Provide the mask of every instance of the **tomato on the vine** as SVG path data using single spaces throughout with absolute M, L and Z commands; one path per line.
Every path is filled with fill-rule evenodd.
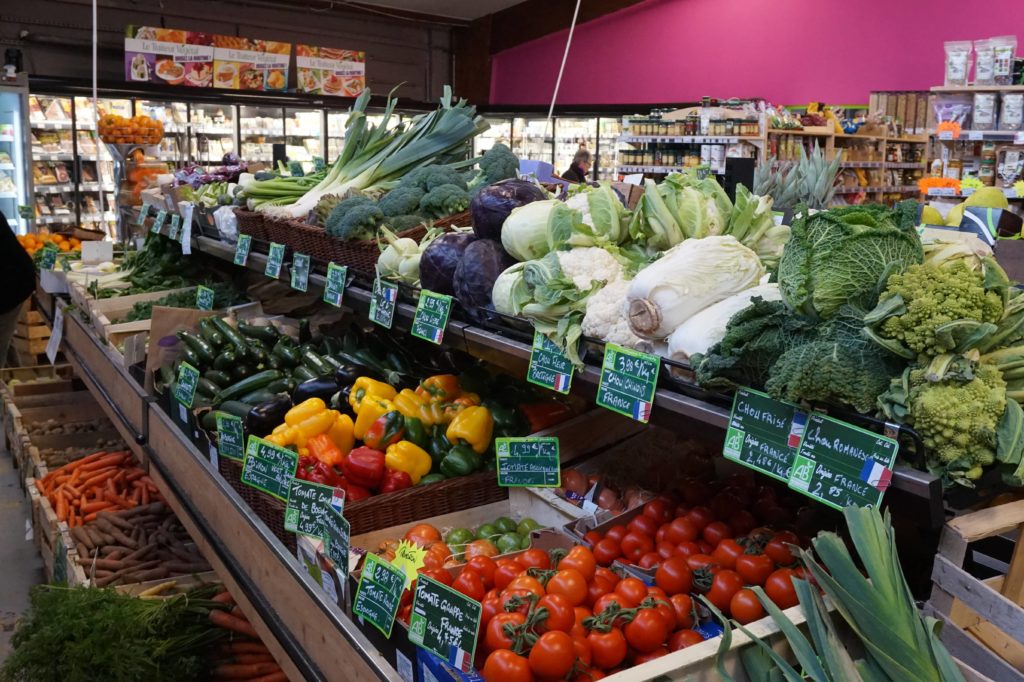
M 505 623 L 515 626 L 521 625 L 525 623 L 526 617 L 523 613 L 513 612 L 511 613 L 498 613 L 488 623 L 485 635 L 485 644 L 488 649 L 492 651 L 502 649 L 510 649 L 513 644 L 512 639 L 508 637 L 504 630 Z
M 652 517 L 641 514 L 633 518 L 627 525 L 627 529 L 632 532 L 641 533 L 653 538 L 656 533 L 658 528 L 658 523 Z
M 593 555 L 598 566 L 607 566 L 622 555 L 621 547 L 618 542 L 611 538 L 605 537 L 596 543 L 593 548 Z
M 625 625 L 623 632 L 630 647 L 642 653 L 653 651 L 665 642 L 671 631 L 670 627 L 666 619 L 654 609 L 645 608 L 638 611 L 632 621 Z
M 503 611 L 501 598 L 496 596 L 486 596 L 481 603 L 481 609 L 480 626 L 482 631 L 486 632 L 486 628 L 492 618 Z
M 654 547 L 653 539 L 648 535 L 634 531 L 629 531 L 623 538 L 620 545 L 623 555 L 632 562 L 637 562 L 645 553 L 653 551 Z
M 685 557 L 676 556 L 668 559 L 661 563 L 655 573 L 655 584 L 669 595 L 689 593 L 692 589 L 692 571 Z
M 593 578 L 596 568 L 596 562 L 593 554 L 589 548 L 576 544 L 558 564 L 558 569 L 576 569 L 582 576 L 586 582 Z
M 680 629 L 691 628 L 695 622 L 692 598 L 686 594 L 678 594 L 670 596 L 669 600 L 675 613 L 676 619 L 676 627 Z
M 620 595 L 614 592 L 610 592 L 598 598 L 593 607 L 593 615 L 597 616 L 601 614 L 613 604 L 617 604 L 620 609 L 632 608 L 634 606 Z M 616 624 L 620 623 L 622 619 L 616 618 Z
M 595 530 L 591 530 L 584 534 L 584 540 L 592 546 L 599 542 L 603 537 L 600 532 Z
M 657 567 L 663 559 L 657 552 L 651 552 L 644 553 L 636 563 L 636 565 L 643 569 L 651 569 Z
M 612 584 L 613 586 L 619 582 L 622 578 L 622 576 L 607 567 L 598 567 L 595 572 L 595 577 L 599 577 L 603 578 Z
M 667 522 L 671 519 L 674 506 L 668 499 L 658 497 L 644 504 L 643 515 L 648 516 L 654 520 L 659 525 Z
M 666 541 L 661 541 L 656 543 L 655 550 L 658 555 L 664 560 L 677 555 L 676 547 L 673 543 Z
M 462 571 L 452 582 L 452 586 L 455 590 L 476 601 L 481 601 L 485 595 L 486 589 L 483 579 L 476 571 L 466 566 Z
M 439 568 L 432 569 L 421 570 L 420 574 L 428 577 L 447 586 L 452 586 L 453 582 L 453 579 L 450 573 L 446 570 Z
M 527 575 L 519 575 L 510 582 L 506 589 L 509 590 L 524 590 L 533 594 L 539 597 L 546 595 L 545 587 L 534 577 Z
M 585 638 L 589 631 L 583 625 L 584 620 L 594 615 L 590 608 L 578 606 L 574 608 L 574 623 L 570 631 L 570 633 L 574 638 L 581 637 Z
M 691 629 L 681 629 L 672 634 L 669 640 L 668 646 L 669 650 L 674 652 L 687 647 L 702 643 L 705 640 L 701 634 Z
M 743 580 L 735 571 L 724 569 L 714 575 L 712 580 L 711 587 L 706 596 L 710 602 L 723 611 L 727 611 L 732 596 L 744 586 Z
M 692 571 L 696 571 L 705 568 L 717 569 L 720 568 L 714 558 L 707 554 L 699 553 L 701 554 L 694 554 L 686 557 L 687 564 Z
M 565 568 L 560 570 L 551 577 L 547 585 L 547 592 L 551 594 L 560 594 L 564 596 L 576 607 L 586 602 L 588 591 L 587 579 L 576 568 Z
M 698 534 L 708 525 L 715 520 L 715 515 L 711 510 L 703 506 L 695 506 L 687 513 L 686 518 L 697 528 Z
M 718 543 L 711 555 L 723 568 L 734 569 L 738 558 L 744 554 L 745 548 L 732 538 L 726 538 Z
M 534 595 L 530 591 L 519 589 L 506 589 L 501 593 L 502 611 L 508 610 L 509 602 L 514 599 L 518 601 L 519 605 L 513 611 L 526 615 L 533 601 Z
M 697 526 L 687 517 L 680 517 L 671 521 L 666 532 L 666 539 L 676 544 L 695 541 L 700 533 L 700 531 Z
M 724 539 L 732 537 L 733 533 L 729 525 L 722 521 L 713 521 L 703 528 L 702 534 L 702 538 L 712 546 L 717 547 Z
M 729 604 L 731 616 L 741 624 L 747 624 L 764 617 L 765 613 L 763 606 L 758 599 L 755 593 L 751 589 L 744 588 L 736 592 L 731 599 Z
M 588 634 L 587 639 L 591 647 L 592 664 L 598 668 L 608 670 L 618 665 L 625 659 L 628 649 L 626 640 L 621 630 L 614 627 L 607 632 L 592 631 Z
M 547 616 L 541 623 L 542 628 L 549 631 L 554 630 L 568 632 L 572 629 L 575 623 L 575 616 L 574 605 L 562 594 L 547 594 L 539 600 L 537 605 L 538 609 L 542 608 L 546 610 Z
M 792 565 L 795 561 L 795 558 L 788 545 L 797 545 L 798 541 L 796 534 L 789 531 L 780 531 L 774 535 L 770 541 L 765 546 L 764 553 L 770 557 L 775 563 L 784 566 Z
M 587 591 L 586 603 L 592 607 L 600 597 L 614 590 L 614 584 L 609 581 L 605 578 L 601 576 L 597 576 L 588 584 Z
M 792 581 L 796 575 L 792 568 L 779 568 L 770 574 L 764 585 L 764 589 L 768 597 L 781 609 L 785 609 L 794 606 L 799 603 Z
M 550 558 L 547 552 L 543 550 L 535 548 L 531 548 L 526 550 L 519 555 L 516 560 L 523 568 L 536 568 L 546 570 L 550 568 Z
M 592 659 L 590 645 L 585 636 L 578 637 L 574 635 L 572 638 L 576 657 L 581 664 L 585 667 L 589 667 Z
M 775 565 L 771 558 L 763 554 L 743 554 L 737 559 L 735 569 L 738 574 L 742 577 L 746 584 L 753 585 L 763 586 L 768 578 L 775 569 Z
M 622 580 L 615 586 L 614 591 L 625 603 L 622 605 L 630 608 L 638 606 L 644 599 L 647 595 L 647 586 L 640 580 L 633 577 L 627 577 Z
M 551 631 L 543 634 L 533 645 L 529 653 L 528 659 L 530 668 L 535 675 L 543 679 L 560 679 L 569 673 L 576 659 L 575 648 L 572 639 L 567 633 L 558 631 Z
M 490 557 L 482 556 L 476 556 L 467 561 L 467 568 L 471 569 L 477 572 L 482 579 L 487 589 L 494 588 L 494 577 L 497 566 L 496 562 Z
M 527 659 L 507 649 L 499 649 L 492 652 L 486 659 L 482 672 L 482 676 L 486 682 L 531 682 L 535 679 Z

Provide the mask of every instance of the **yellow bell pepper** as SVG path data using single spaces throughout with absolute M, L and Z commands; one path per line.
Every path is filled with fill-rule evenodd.
M 339 449 L 343 455 L 347 455 L 352 449 L 354 445 L 354 424 L 351 418 L 346 414 L 339 414 L 335 421 L 328 430 L 327 434 L 330 439 Z
M 479 454 L 485 453 L 490 446 L 493 429 L 493 417 L 487 408 L 479 406 L 470 406 L 463 409 L 453 418 L 446 431 L 446 437 L 453 444 L 464 443 L 468 445 Z
M 418 483 L 422 477 L 428 473 L 433 465 L 430 455 L 420 447 L 409 441 L 400 441 L 389 446 L 386 451 L 385 458 L 385 466 L 391 469 L 408 473 L 414 485 Z
M 285 416 L 285 424 L 292 426 L 297 425 L 309 418 L 326 410 L 326 404 L 322 399 L 314 397 L 306 400 L 290 409 Z
M 279 434 L 285 431 L 290 428 L 289 424 L 283 423 L 274 428 L 272 434 Z
M 262 439 L 280 447 L 284 447 L 289 444 L 285 442 L 284 434 L 274 433 L 276 434 L 269 434 Z
M 353 433 L 355 438 L 361 440 L 364 438 L 370 426 L 380 417 L 389 412 L 397 411 L 393 402 L 389 399 L 385 399 L 370 395 L 363 399 L 354 424 Z
M 334 410 L 324 410 L 307 417 L 306 419 L 292 427 L 295 432 L 293 443 L 301 448 L 306 446 L 306 441 L 314 436 L 327 432 L 335 422 L 340 414 Z
M 363 402 L 367 397 L 372 396 L 391 401 L 396 395 L 396 390 L 387 383 L 378 381 L 368 377 L 358 377 L 354 383 L 350 391 L 348 401 L 354 412 L 358 415 Z
M 399 392 L 393 399 L 396 408 L 403 416 L 410 417 L 420 418 L 419 412 L 422 407 L 427 404 L 427 400 L 410 389 L 406 388 Z

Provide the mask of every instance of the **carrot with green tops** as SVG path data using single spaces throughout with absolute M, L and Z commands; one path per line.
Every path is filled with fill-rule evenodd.
M 281 672 L 280 666 L 275 663 L 250 663 L 246 664 L 226 664 L 217 666 L 213 671 L 214 678 L 220 680 L 247 680 Z
M 209 619 L 216 626 L 251 637 L 255 639 L 261 639 L 249 622 L 236 617 L 226 612 L 215 609 L 210 611 Z

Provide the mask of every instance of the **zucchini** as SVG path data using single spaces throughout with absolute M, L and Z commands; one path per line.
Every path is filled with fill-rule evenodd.
M 252 408 L 253 405 L 241 401 L 231 400 L 222 402 L 219 406 L 218 410 L 244 419 Z
M 200 425 L 204 430 L 212 432 L 216 430 L 216 410 L 207 410 L 200 419 Z
M 305 366 L 312 370 L 315 375 L 322 375 L 331 373 L 333 370 L 332 366 L 328 364 L 311 349 L 303 349 L 301 354 L 302 362 Z
M 200 335 L 209 343 L 218 348 L 223 347 L 226 342 L 224 335 L 219 332 L 213 325 L 210 317 L 200 319 Z
M 173 370 L 169 365 L 164 365 L 159 368 L 159 379 L 163 387 L 167 387 L 174 383 L 175 379 L 175 375 Z
M 214 326 L 220 333 L 224 335 L 227 340 L 235 349 L 238 354 L 243 356 L 247 354 L 247 345 L 243 336 L 239 333 L 220 317 L 215 316 L 211 318 Z
M 193 399 L 192 410 L 195 410 L 199 408 L 210 407 L 213 405 L 210 399 L 202 395 L 197 393 L 195 394 Z
M 232 368 L 231 373 L 233 381 L 240 381 L 254 374 L 256 370 L 250 365 L 239 363 Z
M 286 393 L 290 394 L 294 391 L 297 384 L 291 377 L 285 376 L 284 378 L 274 381 L 266 386 L 266 390 L 273 394 L 282 393 Z
M 222 389 L 216 384 L 205 377 L 201 377 L 197 380 L 196 387 L 196 392 L 201 395 L 213 398 Z
M 190 348 L 186 346 L 181 352 L 181 359 L 199 370 L 203 364 L 198 355 Z
M 263 343 L 256 339 L 248 339 L 248 349 L 249 357 L 257 363 L 265 362 L 269 354 Z
M 265 388 L 260 388 L 244 395 L 240 399 L 241 402 L 257 405 L 266 402 L 275 398 L 277 394 Z
M 278 356 L 273 354 L 269 354 L 263 364 L 270 369 L 284 369 L 286 368 L 285 364 Z
M 178 330 L 177 335 L 178 339 L 184 342 L 186 346 L 194 352 L 202 361 L 206 365 L 212 364 L 216 356 L 216 351 L 213 346 L 199 336 L 187 330 Z
M 239 322 L 238 327 L 238 331 L 245 336 L 255 339 L 258 339 L 272 344 L 278 341 L 280 334 L 273 325 L 251 325 Z
M 230 371 L 238 362 L 238 357 L 236 353 L 231 350 L 225 350 L 215 358 L 213 365 L 214 369 L 224 372 Z
M 265 387 L 271 383 L 286 376 L 281 371 L 275 370 L 265 370 L 244 379 L 221 391 L 217 396 L 220 401 L 223 401 L 236 399 L 240 396 Z
M 293 367 L 299 364 L 300 360 L 300 355 L 299 351 L 294 345 L 285 343 L 283 339 L 274 345 L 272 353 L 277 357 L 287 366 Z
M 218 390 L 231 384 L 233 379 L 226 372 L 216 369 L 211 369 L 206 371 L 203 375 L 204 378 L 219 386 Z
M 298 365 L 292 372 L 292 377 L 298 382 L 306 381 L 317 377 L 318 375 L 304 365 Z

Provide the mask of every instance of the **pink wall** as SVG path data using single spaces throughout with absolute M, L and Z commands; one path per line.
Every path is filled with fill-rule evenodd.
M 799 104 L 817 100 L 841 104 L 866 103 L 870 90 L 925 89 L 943 82 L 943 41 L 984 38 L 1016 31 L 1024 55 L 1024 0 L 983 0 L 977 3 L 945 0 L 650 0 L 577 27 L 558 99 L 559 104 L 651 103 L 689 101 L 702 97 L 761 96 L 778 103 Z M 568 31 L 562 31 L 496 54 L 493 60 L 491 104 L 549 104 Z

